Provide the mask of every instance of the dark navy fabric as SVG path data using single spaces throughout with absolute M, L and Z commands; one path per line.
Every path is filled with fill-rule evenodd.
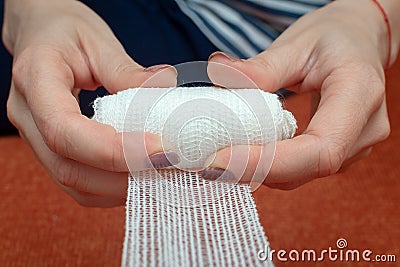
M 124 0 L 103 1 L 99 0 L 88 0 L 84 2 L 102 17 L 112 29 L 117 37 L 121 42 L 130 56 L 140 64 L 146 66 L 163 63 L 174 64 L 197 60 L 207 60 L 208 56 L 217 49 L 202 33 L 193 22 L 182 13 L 174 1 Z M 5 105 L 9 89 L 11 77 L 11 58 L 2 46 L 0 49 L 0 72 L 1 108 L 0 133 L 8 133 L 13 130 L 7 119 L 6 114 Z M 83 91 L 80 96 L 80 102 L 82 113 L 90 117 L 93 113 L 91 105 L 96 96 L 103 95 L 107 92 L 102 87 L 95 92 Z M 1 9 L 3 9 L 3 0 L 1 0 Z
M 11 67 L 12 59 L 11 57 L 1 42 L 0 47 L 0 134 L 7 134 L 16 133 L 15 129 L 7 119 L 6 110 L 6 103 L 10 86 L 11 78 Z M 0 16 L 1 22 L 3 19 L 3 1 L 1 1 L 0 12 Z
M 214 52 L 217 48 L 213 46 L 192 21 L 184 15 L 174 1 L 122 0 L 107 1 L 87 0 L 82 2 L 84 2 L 100 15 L 108 24 L 112 29 L 127 51 L 137 62 L 145 66 L 163 63 L 174 64 L 195 60 L 207 60 L 210 53 Z

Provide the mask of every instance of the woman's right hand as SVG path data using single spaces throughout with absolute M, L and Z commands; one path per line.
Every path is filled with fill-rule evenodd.
M 111 127 L 94 122 L 81 114 L 77 98 L 80 89 L 94 89 L 102 84 L 111 94 L 132 87 L 138 87 L 155 73 L 164 70 L 159 79 L 162 83 L 146 85 L 168 87 L 176 84 L 176 72 L 172 67 L 164 65 L 156 66 L 145 69 L 130 58 L 105 22 L 89 8 L 78 1 L 56 0 L 10 0 L 5 2 L 5 16 L 3 28 L 3 41 L 6 47 L 14 57 L 12 83 L 7 106 L 9 118 L 18 129 L 21 135 L 31 146 L 37 156 L 54 180 L 79 203 L 86 206 L 97 206 L 108 207 L 125 203 L 128 170 L 124 159 L 121 136 Z M 128 150 L 135 151 L 135 158 L 145 166 L 147 155 L 162 152 L 160 138 L 146 133 L 146 146 L 147 152 L 143 149 L 144 145 L 137 142 L 130 142 Z

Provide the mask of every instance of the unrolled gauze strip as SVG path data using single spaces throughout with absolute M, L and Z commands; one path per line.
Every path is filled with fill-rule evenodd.
M 94 104 L 95 112 L 93 119 L 112 126 L 119 132 L 140 131 L 150 132 L 159 135 L 175 148 L 181 159 L 178 169 L 151 170 L 130 173 L 126 208 L 126 230 L 122 262 L 122 266 L 273 266 L 271 261 L 260 261 L 257 256 L 260 250 L 265 250 L 269 245 L 259 220 L 249 185 L 204 180 L 198 170 L 209 155 L 223 147 L 238 144 L 247 144 L 260 145 L 293 137 L 297 124 L 291 113 L 284 110 L 277 96 L 254 89 L 228 90 L 209 87 L 197 87 L 195 88 L 152 88 L 130 89 L 117 94 L 97 99 Z

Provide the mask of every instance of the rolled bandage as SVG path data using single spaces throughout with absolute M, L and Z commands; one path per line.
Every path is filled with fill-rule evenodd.
M 228 90 L 209 87 L 183 88 L 151 88 L 129 89 L 116 94 L 97 99 L 94 104 L 95 111 L 94 120 L 112 126 L 119 132 L 129 132 L 133 131 L 148 132 L 158 135 L 178 153 L 181 162 L 172 169 L 154 170 L 131 172 L 128 182 L 128 192 L 126 206 L 126 228 L 122 262 L 122 266 L 274 266 L 269 256 L 269 244 L 261 225 L 249 184 L 236 184 L 202 179 L 200 170 L 208 157 L 220 149 L 232 145 L 263 145 L 293 137 L 297 126 L 294 118 L 291 113 L 283 109 L 277 95 L 253 89 Z
M 165 143 L 174 148 L 181 160 L 177 167 L 185 169 L 197 169 L 203 167 L 207 158 L 213 153 L 225 147 L 233 145 L 261 145 L 293 137 L 296 129 L 296 121 L 291 113 L 283 109 L 277 95 L 254 89 L 229 90 L 210 87 L 199 87 L 189 88 L 180 87 L 176 88 L 156 88 L 130 89 L 105 97 L 96 100 L 94 105 L 95 111 L 94 119 L 102 123 L 110 125 L 120 132 L 127 132 L 136 131 L 149 132 L 160 136 Z

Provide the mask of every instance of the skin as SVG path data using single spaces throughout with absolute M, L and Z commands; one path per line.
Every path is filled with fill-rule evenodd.
M 231 148 L 225 148 L 218 152 L 210 167 L 226 169 L 248 181 L 253 175 L 258 180 L 266 177 L 264 183 L 271 187 L 283 189 L 293 189 L 311 180 L 334 174 L 350 164 L 368 155 L 373 145 L 387 138 L 390 132 L 390 127 L 386 108 L 384 67 L 388 59 L 388 48 L 386 26 L 380 11 L 372 1 L 336 1 L 301 18 L 282 34 L 268 49 L 254 57 L 246 60 L 241 60 L 222 53 L 215 53 L 210 57 L 210 61 L 227 65 L 242 72 L 255 82 L 260 89 L 271 92 L 283 87 L 298 93 L 313 92 L 319 95 L 319 103 L 315 103 L 316 111 L 305 132 L 293 139 L 277 142 L 275 156 L 271 169 L 259 161 L 261 147 L 255 146 L 251 147 L 248 166 L 244 174 L 235 172 L 228 164 L 231 159 L 231 166 L 239 165 L 235 162 L 248 156 L 230 158 Z M 400 5 L 398 1 L 388 1 L 382 0 L 382 4 L 389 16 L 393 33 L 390 63 L 394 62 L 398 52 L 400 23 L 395 11 L 400 12 Z M 216 68 L 209 67 L 208 71 L 213 82 L 227 87 L 246 88 L 246 82 Z M 254 173 L 258 164 L 261 171 Z
M 176 72 L 173 68 L 162 66 L 145 69 L 130 58 L 104 21 L 90 9 L 78 1 L 13 0 L 5 2 L 5 19 L 3 27 L 3 43 L 14 57 L 12 84 L 7 106 L 8 116 L 57 184 L 81 205 L 107 207 L 121 205 L 125 202 L 127 167 L 124 160 L 121 136 L 111 127 L 99 124 L 81 115 L 76 96 L 81 88 L 92 90 L 102 84 L 111 94 L 127 88 L 139 86 L 156 73 L 163 72 L 158 79 L 148 86 L 174 86 L 176 82 Z M 361 6 L 358 1 L 335 1 L 337 2 L 303 17 L 291 27 L 265 51 L 255 57 L 244 61 L 228 57 L 220 53 L 214 54 L 209 61 L 226 64 L 246 74 L 263 90 L 272 91 L 284 87 L 299 93 L 310 91 L 318 92 L 321 98 L 317 110 L 306 131 L 292 140 L 278 142 L 274 161 L 270 173 L 265 166 L 259 175 L 269 178 L 264 182 L 270 186 L 285 189 L 294 188 L 310 180 L 335 173 L 345 165 L 368 154 L 371 146 L 385 139 L 390 132 L 385 103 L 385 83 L 383 66 L 387 55 L 386 28 L 381 13 L 372 3 L 366 0 Z M 160 140 L 157 136 L 145 134 L 147 154 L 141 143 L 129 142 L 129 150 L 136 151 L 135 155 L 139 168 L 145 168 L 146 156 L 162 151 Z M 400 25 L 395 11 L 399 11 L 399 1 L 381 0 L 388 12 L 394 29 L 391 62 L 395 59 L 398 50 Z M 210 68 L 209 73 L 214 82 L 228 87 L 241 86 L 239 81 Z M 229 148 L 219 151 L 211 167 L 226 168 L 230 153 Z M 244 176 L 250 176 L 258 161 L 259 147 L 251 147 L 252 156 Z
M 7 105 L 8 117 L 19 130 L 20 134 L 30 145 L 37 156 L 57 184 L 81 205 L 108 207 L 124 204 L 127 187 L 127 167 L 124 159 L 121 134 L 117 134 L 112 127 L 97 123 L 81 115 L 76 97 L 80 87 L 92 90 L 103 84 L 111 94 L 130 87 L 137 87 L 159 71 L 164 71 L 157 80 L 147 84 L 149 86 L 174 86 L 176 82 L 176 69 L 161 66 L 145 69 L 130 58 L 104 21 L 90 9 L 78 1 L 18 1 L 6 1 L 5 23 L 3 30 L 3 40 L 7 48 L 14 57 L 12 84 Z M 135 152 L 135 161 L 144 163 L 137 169 L 144 169 L 147 155 L 142 143 L 131 141 L 126 148 Z M 162 150 L 160 139 L 155 135 L 145 134 L 147 154 L 153 154 Z M 131 140 L 135 140 L 135 134 L 138 140 L 143 140 L 141 133 L 131 133 Z

